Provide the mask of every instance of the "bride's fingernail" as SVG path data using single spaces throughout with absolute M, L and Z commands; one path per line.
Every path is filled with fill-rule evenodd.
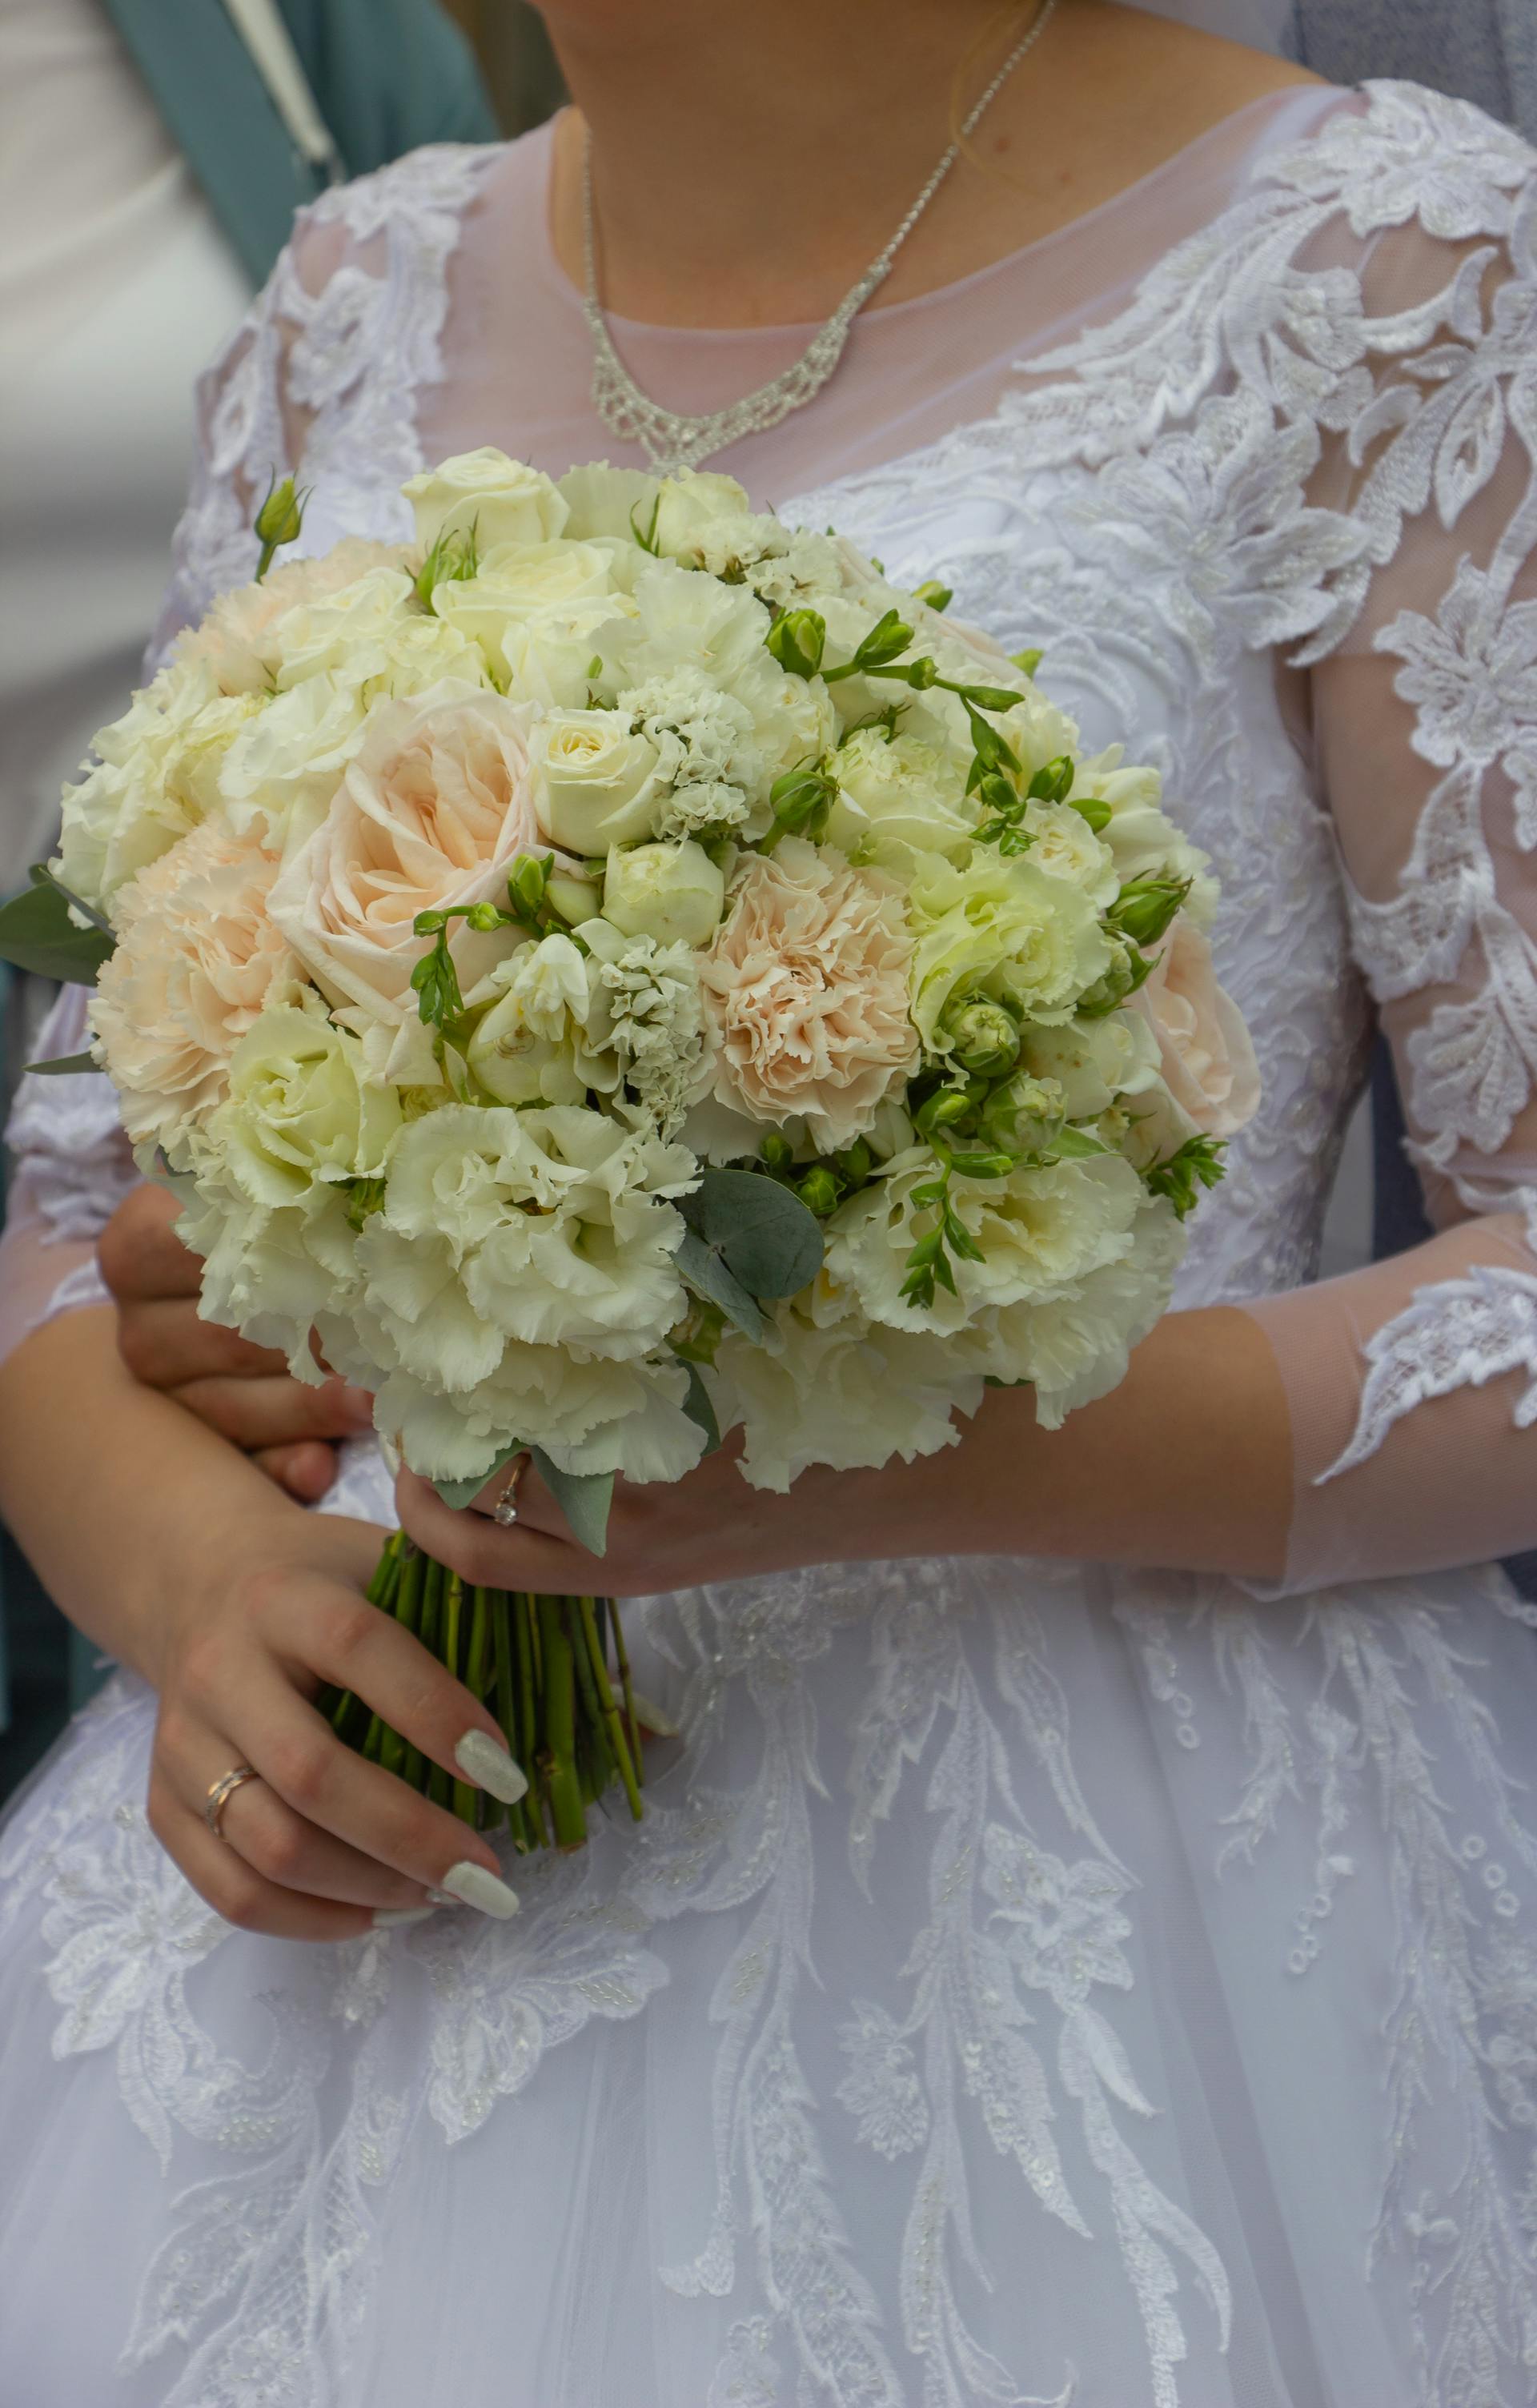
M 417 1907 L 377 1911 L 372 1918 L 376 1928 L 401 1928 L 418 1923 L 427 1918 L 436 1911 L 432 1903 Z
M 483 1730 L 474 1728 L 464 1735 L 454 1748 L 454 1760 L 467 1780 L 486 1790 L 500 1802 L 515 1805 L 526 1793 L 529 1783 L 508 1751 Z
M 472 1860 L 461 1860 L 444 1875 L 443 1885 L 448 1892 L 464 1903 L 497 1919 L 509 1919 L 519 1912 L 520 1902 L 516 1894 L 496 1876 Z
M 638 1691 L 632 1691 L 632 1702 L 636 1720 L 643 1728 L 658 1738 L 669 1739 L 679 1736 L 680 1726 L 676 1719 L 654 1702 Z

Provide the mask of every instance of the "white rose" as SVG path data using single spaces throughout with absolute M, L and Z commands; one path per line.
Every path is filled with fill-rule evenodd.
M 297 1005 L 281 1004 L 265 1010 L 235 1048 L 228 1065 L 228 1096 L 207 1123 L 206 1147 L 250 1201 L 271 1209 L 292 1204 L 315 1182 L 378 1175 L 402 1124 L 396 1093 L 366 1081 L 358 1041 L 332 1023 L 317 998 L 311 996 Z M 197 1140 L 194 1151 L 201 1155 L 205 1140 Z
M 687 840 L 676 845 L 659 843 L 610 852 L 604 885 L 603 916 L 627 937 L 650 936 L 660 945 L 679 943 L 699 948 L 714 937 L 725 904 L 725 881 L 723 873 L 698 845 Z
M 626 627 L 638 616 L 634 602 L 624 594 L 589 597 L 516 617 L 496 609 L 481 610 L 470 584 L 443 589 L 443 604 L 457 627 L 473 630 L 491 668 L 513 697 L 551 708 L 581 710 L 596 689 L 610 690 L 616 681 L 609 674 L 608 664 Z
M 410 577 L 395 567 L 378 566 L 340 591 L 295 604 L 279 619 L 269 639 L 278 658 L 276 681 L 280 691 L 323 674 L 355 687 L 385 674 L 389 644 L 412 607 L 413 586 Z
M 615 469 L 602 462 L 575 468 L 559 480 L 558 490 L 567 508 L 567 533 L 581 541 L 608 537 L 635 544 L 635 530 L 646 531 L 658 499 L 662 480 L 650 473 L 633 469 Z
M 722 474 L 684 468 L 661 482 L 656 503 L 656 523 L 653 540 L 657 551 L 665 556 L 688 555 L 696 550 L 699 536 L 724 519 L 752 516 L 751 505 L 743 488 L 736 480 Z
M 278 695 L 231 743 L 219 768 L 220 790 L 227 818 L 237 833 L 254 832 L 262 845 L 288 861 L 315 833 L 363 739 L 366 714 L 359 690 L 319 676 Z
M 565 499 L 549 477 L 489 446 L 451 459 L 409 480 L 402 489 L 413 508 L 418 541 L 428 552 L 444 537 L 473 534 L 481 558 L 502 543 L 526 544 L 549 541 L 562 534 L 569 512 Z
M 1021 1065 L 1038 1079 L 1056 1081 L 1062 1090 L 1062 1109 L 1069 1121 L 1089 1120 L 1108 1109 L 1117 1096 L 1144 1094 L 1156 1084 L 1159 1076 L 1157 1042 L 1145 1020 L 1122 1010 L 1093 1020 L 1074 1021 L 1058 1027 L 1031 1026 L 1026 1031 Z
M 657 746 L 643 733 L 635 733 L 630 714 L 617 710 L 551 711 L 535 725 L 530 740 L 535 808 L 541 829 L 550 840 L 574 855 L 593 856 L 653 835 L 665 783 Z
M 1209 927 L 1219 896 L 1209 856 L 1185 838 L 1161 808 L 1162 782 L 1158 771 L 1150 766 L 1122 765 L 1125 746 L 1117 744 L 1080 764 L 1072 791 L 1109 803 L 1112 816 L 1101 833 L 1122 883 L 1143 878 L 1168 879 L 1192 884 L 1184 907 L 1186 917 L 1203 930 Z
M 475 579 L 456 581 L 466 595 L 479 595 L 517 615 L 605 595 L 612 590 L 612 553 L 608 546 L 560 539 L 539 543 L 503 543 L 481 552 Z
M 499 1103 L 518 1107 L 545 1103 L 578 1105 L 585 1102 L 586 1085 L 575 1066 L 570 1047 L 537 1034 L 526 1018 L 520 998 L 509 994 L 482 1016 L 468 1044 L 468 1068 L 480 1085 Z
M 93 738 L 97 760 L 79 782 L 64 788 L 61 853 L 55 868 L 70 890 L 96 908 L 108 908 L 117 892 L 217 809 L 222 774 L 230 748 L 268 709 L 266 697 L 221 695 L 209 663 L 193 660 L 174 663 L 134 697 L 126 713 Z

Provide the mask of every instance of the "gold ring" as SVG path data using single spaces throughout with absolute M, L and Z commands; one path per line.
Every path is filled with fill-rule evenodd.
M 518 1495 L 531 1458 L 525 1452 L 519 1456 L 493 1508 L 492 1517 L 496 1524 L 504 1528 L 515 1526 L 518 1520 Z
M 229 1770 L 209 1786 L 205 1801 L 204 1817 L 209 1830 L 217 1838 L 224 1838 L 221 1828 L 222 1816 L 230 1798 L 247 1781 L 260 1777 L 252 1767 L 241 1763 Z

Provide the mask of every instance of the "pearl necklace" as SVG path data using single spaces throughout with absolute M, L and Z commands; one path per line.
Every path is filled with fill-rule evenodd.
M 890 273 L 898 251 L 939 191 L 982 117 L 1052 16 L 1057 0 L 1045 0 L 1027 33 L 1012 50 L 966 119 L 889 242 L 855 284 L 797 360 L 786 371 L 726 407 L 699 416 L 671 412 L 646 394 L 625 369 L 611 338 L 597 287 L 590 140 L 583 142 L 582 183 L 585 285 L 583 308 L 594 345 L 593 403 L 615 436 L 640 443 L 655 471 L 666 475 L 693 466 L 747 435 L 770 428 L 815 397 L 835 371 L 842 356 L 855 318 Z

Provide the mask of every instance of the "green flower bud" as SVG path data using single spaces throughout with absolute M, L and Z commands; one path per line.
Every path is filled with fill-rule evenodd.
M 596 915 L 599 908 L 599 888 L 597 883 L 567 873 L 550 876 L 545 886 L 545 904 L 569 926 L 579 925 L 582 921 Z
M 1076 767 L 1070 756 L 1063 754 L 1047 763 L 1031 777 L 1027 791 L 1030 798 L 1055 804 L 1065 799 L 1072 782 Z
M 266 573 L 276 551 L 296 540 L 302 530 L 305 500 L 291 475 L 280 482 L 273 480 L 254 520 L 254 531 L 263 546 L 255 580 L 260 582 Z
M 994 1091 L 984 1110 L 983 1122 L 990 1142 L 1019 1156 L 1038 1154 L 1048 1147 L 1063 1125 L 1063 1090 L 1056 1080 L 1042 1080 L 1023 1070 Z
M 953 589 L 935 580 L 927 580 L 914 589 L 915 597 L 936 612 L 943 612 L 954 598 Z
M 967 1093 L 942 1087 L 919 1107 L 914 1116 L 915 1125 L 922 1134 L 929 1136 L 964 1119 L 974 1109 L 972 1099 Z
M 1101 798 L 1089 796 L 1071 796 L 1067 798 L 1071 808 L 1084 817 L 1094 833 L 1099 834 L 1108 825 L 1113 815 L 1111 805 Z
M 1122 941 L 1115 941 L 1113 957 L 1111 966 L 1099 981 L 1083 993 L 1076 1007 L 1079 1016 L 1091 1020 L 1104 1017 L 1118 1009 L 1142 982 L 1147 966 L 1133 949 Z
M 826 645 L 826 624 L 820 613 L 807 608 L 785 611 L 772 625 L 764 640 L 770 653 L 787 672 L 808 680 L 820 670 Z
M 797 1183 L 796 1193 L 812 1212 L 819 1218 L 826 1218 L 836 1209 L 840 1194 L 839 1183 L 833 1170 L 819 1163 L 812 1167 Z
M 768 1131 L 762 1140 L 760 1147 L 760 1157 L 770 1173 L 781 1175 L 789 1171 L 793 1162 L 793 1150 L 788 1140 L 779 1131 Z
M 531 917 L 537 915 L 543 906 L 553 864 L 553 856 L 523 855 L 516 861 L 509 878 L 509 891 L 515 909 L 521 906 L 523 913 Z
M 986 997 L 977 996 L 949 1007 L 940 1021 L 940 1030 L 949 1038 L 953 1060 L 970 1073 L 984 1077 L 1000 1075 L 1013 1067 L 1019 1052 L 1020 1037 L 1017 1023 L 1003 1006 Z
M 1013 664 L 1029 678 L 1034 679 L 1043 656 L 1043 649 L 1038 647 L 1022 651 L 1012 656 Z
M 479 933 L 492 933 L 506 923 L 506 915 L 491 901 L 482 901 L 469 908 L 464 915 L 467 926 Z
M 419 936 L 432 936 L 440 933 L 447 924 L 447 915 L 442 910 L 425 910 L 416 914 L 413 921 L 413 933 Z
M 839 1168 L 851 1185 L 861 1185 L 869 1179 L 873 1166 L 873 1157 L 869 1148 L 863 1140 L 856 1140 L 853 1145 L 840 1153 L 835 1158 Z
M 886 666 L 897 659 L 912 640 L 912 628 L 901 621 L 896 609 L 888 609 L 861 641 L 854 654 L 854 665 L 862 669 Z
M 1138 879 L 1124 885 L 1108 917 L 1110 924 L 1133 944 L 1143 947 L 1155 944 L 1163 937 L 1189 890 L 1189 882 L 1164 879 Z

